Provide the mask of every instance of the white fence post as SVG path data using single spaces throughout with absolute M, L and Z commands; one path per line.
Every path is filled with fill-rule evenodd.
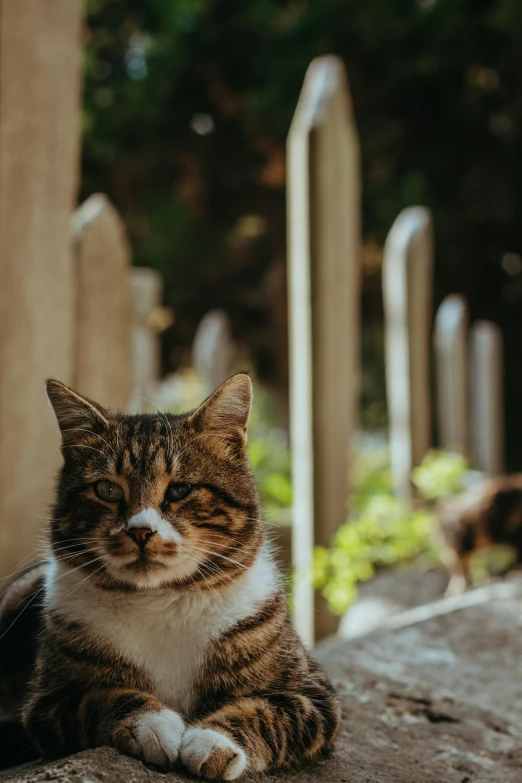
M 157 271 L 148 268 L 134 267 L 130 271 L 130 283 L 133 312 L 132 339 L 132 377 L 131 410 L 137 411 L 154 409 L 160 374 L 160 345 L 157 330 L 153 328 L 151 321 L 152 314 L 161 305 L 163 284 L 161 276 Z
M 88 198 L 73 215 L 73 233 L 76 261 L 76 333 L 74 388 L 107 406 L 126 411 L 130 402 L 131 380 L 131 307 L 128 276 L 131 259 L 131 252 L 122 218 L 104 194 L 95 194 Z
M 338 57 L 326 56 L 313 61 L 308 70 L 288 138 L 289 309 L 290 331 L 290 400 L 294 503 L 293 510 L 294 616 L 297 629 L 307 643 L 336 629 L 336 620 L 319 600 L 315 610 L 310 575 L 314 544 L 328 545 L 346 517 L 350 441 L 357 417 L 360 368 L 359 350 L 360 272 L 360 152 L 344 65 Z
M 235 353 L 235 348 L 232 336 L 229 317 L 224 311 L 216 310 L 211 310 L 203 317 L 198 326 L 193 344 L 193 363 L 202 380 L 205 394 L 209 395 L 230 377 Z
M 446 297 L 441 304 L 436 315 L 434 341 L 436 361 L 437 412 L 439 443 L 442 448 L 453 450 L 467 456 L 469 452 L 468 426 L 469 422 L 468 399 L 468 313 L 465 300 L 462 296 L 454 294 Z
M 1 275 L 0 304 L 2 328 L 0 349 L 0 576 L 12 572 L 24 557 L 34 551 L 50 502 L 52 481 L 59 462 L 59 438 L 45 395 L 45 377 L 55 377 L 69 384 L 72 379 L 74 320 L 74 280 L 68 228 L 77 193 L 80 131 L 80 102 L 82 66 L 81 37 L 84 4 L 79 0 L 0 0 L 0 261 Z
M 475 466 L 489 475 L 493 476 L 503 473 L 504 467 L 503 381 L 502 336 L 499 327 L 489 321 L 476 321 L 471 330 L 470 374 L 472 422 L 472 458 Z
M 411 469 L 420 462 L 432 444 L 430 392 L 430 359 L 432 308 L 431 297 L 432 291 L 433 243 L 431 215 L 426 208 L 412 207 L 403 210 L 395 221 L 386 241 L 383 266 L 383 292 L 385 319 L 386 376 L 388 408 L 390 423 L 390 444 L 393 478 L 397 495 L 408 500 L 411 495 Z

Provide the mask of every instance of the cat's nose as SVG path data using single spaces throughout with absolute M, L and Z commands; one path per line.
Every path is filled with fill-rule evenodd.
M 158 514 L 153 508 L 147 508 L 140 511 L 129 519 L 126 528 L 126 533 L 140 548 L 143 551 L 149 540 L 156 532 L 158 528 Z
M 139 549 L 144 549 L 150 538 L 157 532 L 147 527 L 133 527 L 126 530 L 127 535 L 134 540 L 136 544 L 141 548 Z

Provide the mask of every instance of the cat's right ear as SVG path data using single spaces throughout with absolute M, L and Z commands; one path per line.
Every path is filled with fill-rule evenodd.
M 64 443 L 81 438 L 83 433 L 88 433 L 110 426 L 110 413 L 98 404 L 74 391 L 57 380 L 49 379 L 46 383 L 47 394 L 61 432 Z

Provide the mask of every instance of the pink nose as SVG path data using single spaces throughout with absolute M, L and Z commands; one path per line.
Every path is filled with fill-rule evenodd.
M 138 546 L 143 549 L 146 545 L 155 532 L 149 528 L 145 527 L 137 527 L 126 530 L 128 536 L 133 539 Z

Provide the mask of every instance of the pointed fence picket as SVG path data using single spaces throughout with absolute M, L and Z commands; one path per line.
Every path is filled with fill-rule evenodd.
M 0 264 L 2 280 L 0 299 L 3 326 L 0 347 L 0 573 L 10 573 L 36 545 L 51 500 L 50 487 L 59 462 L 57 430 L 50 415 L 44 392 L 45 377 L 53 376 L 70 383 L 73 375 L 74 277 L 68 237 L 68 226 L 78 186 L 81 73 L 82 62 L 80 47 L 84 3 L 79 0 L 0 0 Z
M 318 57 L 309 67 L 288 137 L 288 190 L 290 365 L 290 404 L 294 497 L 293 520 L 293 542 L 295 623 L 302 637 L 309 643 L 335 629 L 336 621 L 320 601 L 315 604 L 310 575 L 314 544 L 330 544 L 335 533 L 346 517 L 350 444 L 357 417 L 360 368 L 359 364 L 360 260 L 360 152 L 345 69 L 339 57 Z
M 75 260 L 76 298 L 76 328 L 74 354 L 74 371 L 73 386 L 80 392 L 103 404 L 124 411 L 129 405 L 131 386 L 131 304 L 128 280 L 131 257 L 130 247 L 122 219 L 107 197 L 101 194 L 94 194 L 73 215 L 73 245 Z
M 411 469 L 419 464 L 432 443 L 431 420 L 430 355 L 432 316 L 432 304 L 433 234 L 431 216 L 428 210 L 420 207 L 411 207 L 402 211 L 396 220 L 386 240 L 383 265 L 383 294 L 385 318 L 386 381 L 390 431 L 390 452 L 394 484 L 397 494 L 405 500 L 411 497 Z

